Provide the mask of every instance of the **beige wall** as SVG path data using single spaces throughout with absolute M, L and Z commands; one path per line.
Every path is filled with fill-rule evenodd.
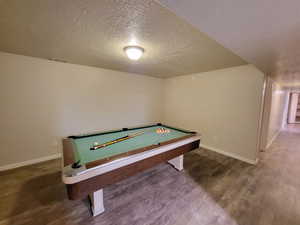
M 27 160 L 32 160 L 57 154 L 61 149 L 60 141 L 63 136 L 73 134 L 131 126 L 160 121 L 176 126 L 199 131 L 203 136 L 202 141 L 203 145 L 221 153 L 250 162 L 254 162 L 256 158 L 256 148 L 258 136 L 258 124 L 264 75 L 252 66 L 248 65 L 210 72 L 177 77 L 164 80 L 150 77 L 90 67 L 56 62 L 5 53 L 0 53 L 0 122 L 2 130 L 0 137 L 1 148 L 0 155 L 0 168 L 5 168 L 7 164 L 21 163 Z
M 156 122 L 161 120 L 161 107 L 162 83 L 160 79 L 84 66 L 54 62 L 40 59 L 4 53 L 0 53 L 0 122 L 1 128 L 0 141 L 1 145 L 0 160 L 0 167 L 4 165 L 21 162 L 51 155 L 59 152 L 61 137 L 78 133 L 124 127 Z
M 227 69 L 172 78 L 165 80 L 165 104 L 164 117 L 163 121 L 169 124 L 198 131 L 202 134 L 202 145 L 218 152 L 253 163 L 257 158 L 257 154 L 259 135 L 259 121 L 262 109 L 261 105 L 264 83 L 264 74 L 251 65 L 246 65 Z

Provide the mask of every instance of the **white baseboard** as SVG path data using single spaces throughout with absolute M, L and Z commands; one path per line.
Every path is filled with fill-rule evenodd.
M 200 149 L 202 146 L 202 148 L 216 152 L 229 157 L 245 162 L 251 164 L 256 165 L 258 161 L 258 157 L 256 160 L 249 159 L 233 153 L 229 153 L 219 149 L 217 149 L 213 147 L 201 144 L 200 145 Z
M 35 159 L 25 161 L 17 163 L 5 165 L 6 166 L 0 166 L 0 171 L 3 171 L 20 167 L 34 164 L 50 160 L 60 158 L 61 156 L 60 152 L 56 154 L 52 155 Z M 219 149 L 217 149 L 213 147 L 201 144 L 201 146 L 200 147 L 216 152 L 229 157 L 237 159 L 243 161 L 247 163 L 253 164 L 257 164 L 258 160 L 259 159 L 254 160 L 248 159 L 238 155 L 237 154 L 229 153 Z M 271 143 L 273 142 L 280 132 L 280 131 L 276 133 L 270 142 Z
M 268 149 L 277 137 L 281 131 L 283 129 L 281 129 L 276 132 L 268 143 L 266 147 L 266 149 Z
M 0 166 L 0 171 L 3 171 L 20 167 L 34 164 L 50 160 L 60 158 L 61 156 L 61 154 L 59 153 L 52 155 L 38 158 L 36 159 L 29 160 L 17 163 L 5 165 L 6 166 Z

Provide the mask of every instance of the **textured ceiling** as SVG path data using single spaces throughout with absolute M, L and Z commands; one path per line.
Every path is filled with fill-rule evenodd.
M 167 77 L 192 73 L 201 72 L 245 64 L 246 62 L 214 41 L 156 2 L 149 0 L 46 0 L 0 0 L 0 51 L 49 59 L 56 59 L 72 63 L 99 67 L 160 77 Z M 123 51 L 123 47 L 130 44 L 137 44 L 145 48 L 145 54 L 139 61 L 135 62 L 129 60 Z
M 224 46 L 273 77 L 283 85 L 290 86 L 300 86 L 300 0 L 253 0 L 247 1 L 229 0 L 225 1 L 213 0 L 206 1 L 192 0 L 187 1 L 179 0 L 159 0 L 159 2 L 211 37 Z

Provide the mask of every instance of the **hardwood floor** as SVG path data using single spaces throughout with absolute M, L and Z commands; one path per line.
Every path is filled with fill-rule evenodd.
M 87 200 L 79 201 L 71 201 L 67 199 L 65 187 L 61 182 L 60 171 L 60 160 L 56 160 L 3 172 L 0 173 L 0 225 L 36 225 L 57 225 L 62 224 L 75 225 L 97 225 L 201 225 L 235 225 L 300 225 L 300 126 L 293 126 L 281 133 L 271 147 L 265 152 L 261 153 L 261 159 L 258 165 L 254 166 L 204 150 L 198 150 L 185 155 L 185 171 L 180 173 L 167 164 L 163 164 L 104 189 L 105 213 L 95 218 L 91 217 Z

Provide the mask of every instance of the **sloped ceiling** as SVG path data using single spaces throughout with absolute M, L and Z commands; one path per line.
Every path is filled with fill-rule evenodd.
M 224 46 L 251 63 L 255 65 L 264 72 L 270 75 L 283 85 L 288 86 L 300 86 L 300 0 L 274 0 L 252 0 L 248 1 L 228 0 L 225 1 L 213 0 L 206 1 L 192 0 L 185 1 L 181 0 L 159 0 L 160 3 L 211 37 Z
M 64 61 L 73 63 L 142 74 L 160 77 L 168 77 L 231 67 L 245 64 L 245 61 L 213 40 L 155 1 L 147 0 L 30 0 L 23 1 L 16 0 L 0 0 L 0 51 L 30 56 Z M 136 44 L 145 48 L 145 54 L 139 61 L 135 62 L 129 60 L 123 51 L 125 45 Z

